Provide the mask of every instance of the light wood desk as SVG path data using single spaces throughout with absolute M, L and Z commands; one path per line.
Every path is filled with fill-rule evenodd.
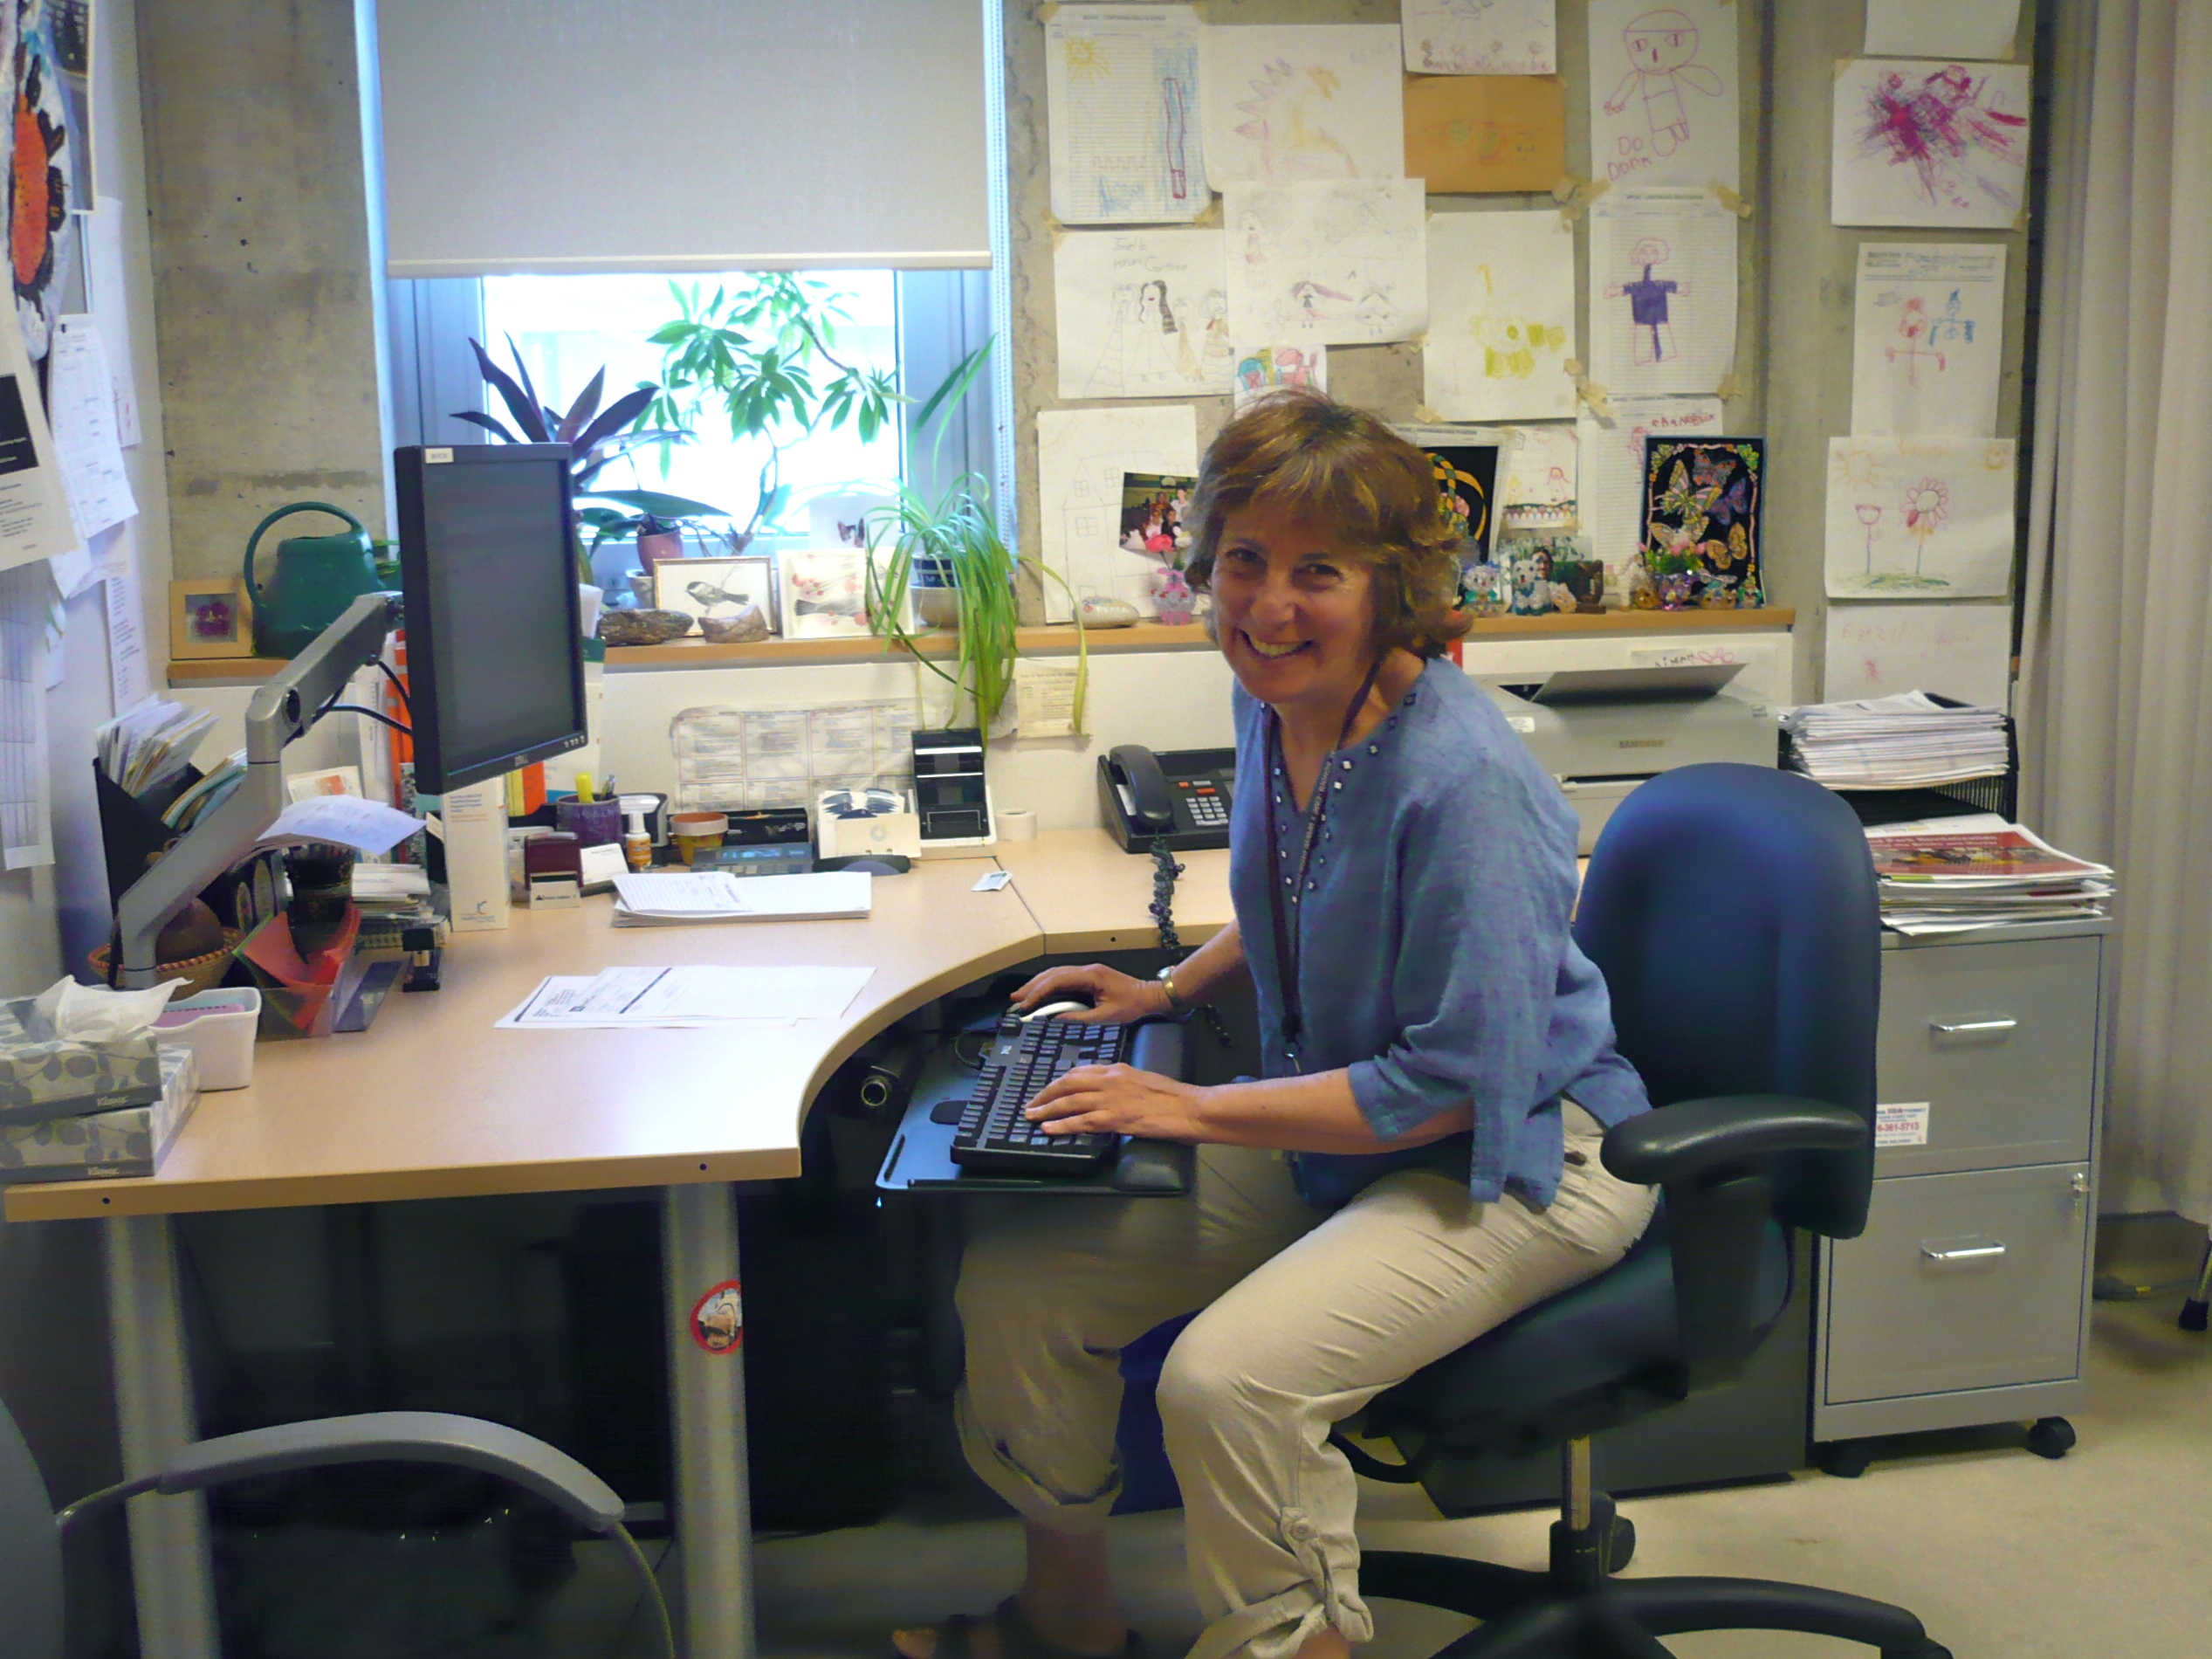
M 1150 947 L 1153 865 L 1095 830 L 1058 832 L 999 849 L 1015 882 L 995 894 L 972 891 L 989 858 L 923 862 L 906 876 L 877 881 L 868 920 L 613 929 L 609 898 L 588 898 L 580 911 L 516 912 L 507 931 L 456 936 L 438 994 L 390 996 L 368 1033 L 259 1045 L 251 1088 L 204 1095 L 155 1177 L 8 1187 L 6 1218 L 105 1217 L 111 1350 L 126 1470 L 132 1477 L 159 1467 L 197 1435 L 169 1215 L 202 1211 L 635 1187 L 663 1188 L 663 1238 L 684 1647 L 691 1656 L 739 1659 L 754 1649 L 742 1354 L 709 1353 L 692 1339 L 691 1312 L 704 1291 L 740 1277 L 733 1181 L 798 1174 L 800 1126 L 814 1095 L 843 1059 L 902 1015 L 971 981 L 1048 954 Z M 492 1027 L 546 975 L 663 962 L 873 967 L 875 974 L 842 1018 L 739 1033 L 693 1029 L 505 1031 Z M 143 1659 L 218 1659 L 204 1510 L 197 1497 L 144 1497 L 128 1506 Z M 1226 852 L 1187 853 L 1175 912 L 1188 947 L 1228 919 Z

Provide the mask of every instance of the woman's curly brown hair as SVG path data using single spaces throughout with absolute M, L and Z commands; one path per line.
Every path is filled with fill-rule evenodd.
M 1234 417 L 1212 441 L 1204 459 L 1192 503 L 1192 550 L 1186 572 L 1193 588 L 1206 589 L 1226 520 L 1249 506 L 1266 506 L 1327 527 L 1350 554 L 1372 570 L 1376 637 L 1384 649 L 1400 646 L 1425 658 L 1440 655 L 1467 631 L 1472 619 L 1458 609 L 1459 542 L 1428 458 L 1374 416 L 1314 391 L 1290 389 L 1267 396 Z

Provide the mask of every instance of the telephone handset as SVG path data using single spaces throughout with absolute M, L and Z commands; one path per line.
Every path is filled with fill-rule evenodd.
M 1226 848 L 1228 844 L 1229 814 L 1233 795 L 1235 752 L 1229 748 L 1155 753 L 1138 745 L 1122 745 L 1098 759 L 1101 809 L 1109 832 L 1129 852 L 1145 853 L 1159 840 L 1171 851 Z

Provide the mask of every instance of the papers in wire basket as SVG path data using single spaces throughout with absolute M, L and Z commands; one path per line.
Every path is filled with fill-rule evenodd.
M 872 878 L 863 872 L 839 871 L 739 878 L 722 871 L 627 874 L 616 877 L 614 924 L 618 926 L 676 925 L 703 922 L 805 920 L 866 917 L 872 905 Z

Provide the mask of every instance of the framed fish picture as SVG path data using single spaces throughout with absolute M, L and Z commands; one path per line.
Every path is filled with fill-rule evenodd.
M 1685 440 L 1653 437 L 1646 439 L 1643 557 L 1655 578 L 1688 587 L 1691 602 L 1709 609 L 1758 608 L 1764 604 L 1760 533 L 1764 464 L 1763 437 L 1720 437 Z

